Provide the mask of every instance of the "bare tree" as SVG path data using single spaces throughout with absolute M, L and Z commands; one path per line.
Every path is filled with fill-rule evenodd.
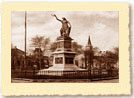
M 35 49 L 34 53 L 35 51 L 38 52 L 38 53 L 35 54 L 38 54 L 38 56 L 37 55 L 38 59 L 37 59 L 39 64 L 39 69 L 41 69 L 41 59 L 43 55 L 43 52 L 41 48 L 43 48 L 44 51 L 49 43 L 50 43 L 50 39 L 49 38 L 46 38 L 44 36 L 39 36 L 37 35 L 37 36 L 35 36 L 34 38 L 32 38 L 32 40 L 31 40 L 31 46 L 35 48 L 38 48 L 38 49 Z M 37 51 L 36 50 L 37 50 Z
M 32 47 L 36 47 L 41 48 L 44 40 L 44 36 L 40 36 L 36 35 L 33 39 L 32 37 L 31 43 L 32 41 L 31 45 Z
M 50 38 L 45 38 L 43 42 L 42 47 L 43 47 L 45 52 L 46 49 L 48 44 L 49 46 L 50 42 Z
M 50 50 L 53 52 L 56 50 L 57 46 L 56 42 L 53 42 L 50 47 Z

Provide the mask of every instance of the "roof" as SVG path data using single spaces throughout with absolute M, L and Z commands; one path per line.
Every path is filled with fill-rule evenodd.
M 14 55 L 14 53 L 17 54 L 23 54 L 24 56 L 25 52 L 15 47 L 16 48 L 12 48 L 11 51 Z
M 87 44 L 85 48 L 86 51 L 88 51 L 92 50 L 92 46 L 90 38 L 90 36 L 89 36 Z
M 35 48 L 34 52 L 40 52 L 38 51 L 42 52 L 41 48 Z

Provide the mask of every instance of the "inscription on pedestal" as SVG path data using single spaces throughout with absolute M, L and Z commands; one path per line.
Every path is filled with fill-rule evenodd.
M 70 58 L 66 57 L 65 60 L 65 64 L 74 64 L 73 59 L 74 58 Z
M 56 57 L 55 60 L 55 64 L 63 64 L 63 57 Z

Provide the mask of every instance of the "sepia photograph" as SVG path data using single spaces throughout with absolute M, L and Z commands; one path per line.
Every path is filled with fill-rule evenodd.
M 47 83 L 52 82 L 79 83 L 83 82 L 90 83 L 119 83 L 119 48 L 118 44 L 119 24 L 119 16 L 118 11 L 99 11 L 91 12 L 73 11 L 69 12 L 51 11 L 12 11 L 11 14 L 11 82 L 14 83 Z
M 45 3 L 4 3 L 2 11 L 2 95 L 7 96 L 21 96 L 19 95 L 27 96 L 34 95 L 38 96 L 49 95 L 56 95 L 60 96 L 69 95 L 121 95 L 131 95 L 130 60 L 130 56 L 129 51 L 130 51 L 129 16 L 129 5 L 126 3 L 70 3 L 65 3 L 61 2 L 57 3 Z

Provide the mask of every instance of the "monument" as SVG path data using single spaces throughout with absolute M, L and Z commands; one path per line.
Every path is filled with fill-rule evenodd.
M 57 37 L 56 42 L 57 48 L 53 53 L 53 66 L 47 69 L 44 70 L 50 71 L 49 75 L 54 75 L 54 71 L 59 71 L 60 73 L 56 75 L 61 75 L 61 76 L 65 74 L 64 72 L 68 71 L 72 71 L 76 72 L 77 71 L 84 70 L 86 69 L 82 69 L 75 65 L 74 60 L 76 54 L 77 53 L 73 51 L 72 48 L 72 41 L 73 39 L 69 36 L 70 34 L 71 29 L 71 25 L 69 21 L 65 18 L 62 18 L 62 20 L 58 19 L 56 15 L 51 15 L 53 16 L 59 21 L 62 23 L 62 28 L 60 30 L 60 35 L 61 36 Z
M 64 17 L 63 16 L 62 20 L 58 19 L 56 15 L 54 14 L 55 15 L 51 15 L 53 16 L 59 21 L 62 23 L 62 28 L 60 30 L 61 35 L 56 39 L 57 47 L 56 51 L 54 52 L 53 53 L 54 58 L 53 59 L 53 67 L 49 68 L 50 69 L 64 71 L 69 71 L 84 70 L 76 66 L 74 62 L 74 58 L 76 54 L 76 52 L 72 51 L 72 41 L 73 39 L 69 36 L 70 34 L 71 29 L 71 25 L 69 21 Z

